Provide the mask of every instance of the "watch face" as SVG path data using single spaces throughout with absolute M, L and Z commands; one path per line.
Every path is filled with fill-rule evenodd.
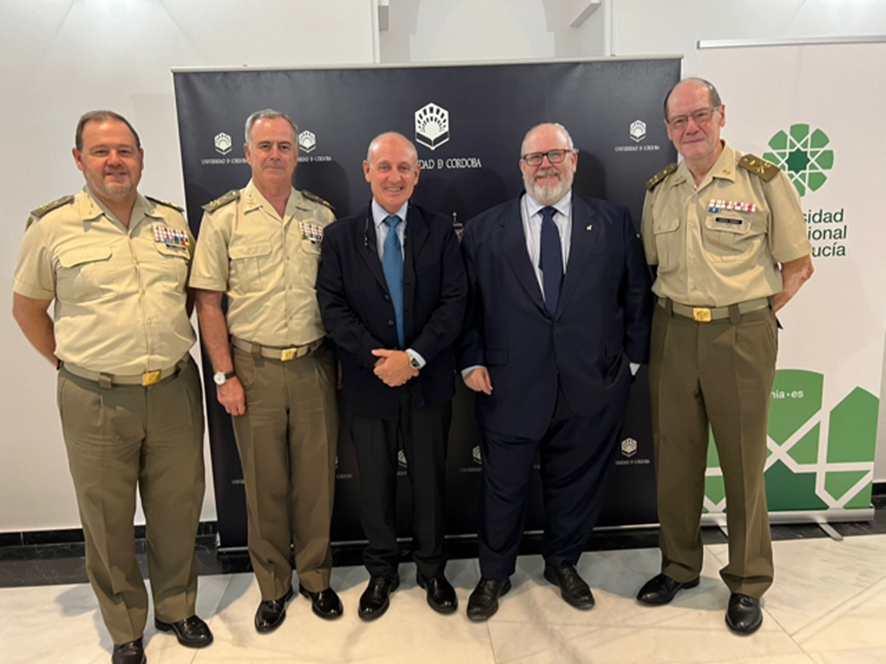
M 227 380 L 224 372 L 216 372 L 213 377 L 214 382 L 218 385 L 224 384 Z
M 412 368 L 416 369 L 420 369 L 420 364 L 416 358 L 410 358 L 410 364 Z

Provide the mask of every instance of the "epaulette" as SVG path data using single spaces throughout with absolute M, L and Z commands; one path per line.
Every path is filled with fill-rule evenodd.
M 205 211 L 212 212 L 219 208 L 239 199 L 240 197 L 240 190 L 231 190 L 222 196 L 202 206 Z
M 664 168 L 647 181 L 646 186 L 647 190 L 651 192 L 654 188 L 668 176 L 677 170 L 678 164 L 676 163 L 671 163 Z
M 323 205 L 329 208 L 334 212 L 335 208 L 332 204 L 320 197 L 306 190 L 301 190 L 302 195 L 309 200 Z
M 149 196 L 145 196 L 145 198 L 157 204 L 172 208 L 180 213 L 184 212 L 183 208 L 179 206 L 169 202 Z
M 778 173 L 780 169 L 775 165 L 752 154 L 746 154 L 739 160 L 738 165 L 744 168 L 767 182 L 774 178 Z
M 31 216 L 37 220 L 49 212 L 58 208 L 64 205 L 69 204 L 76 198 L 72 195 L 66 195 L 54 201 L 41 206 L 30 212 Z

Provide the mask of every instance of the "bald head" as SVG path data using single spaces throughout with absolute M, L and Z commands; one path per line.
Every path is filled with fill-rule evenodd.
M 413 165 L 418 162 L 417 151 L 414 144 L 403 135 L 397 132 L 385 132 L 375 137 L 371 142 L 367 151 L 366 161 L 371 164 L 373 160 L 374 153 L 379 151 L 380 147 L 384 144 L 386 146 L 399 146 L 411 152 L 413 159 Z
M 668 106 L 668 103 L 674 93 L 686 90 L 697 90 L 702 89 L 707 92 L 710 107 L 715 108 L 719 107 L 722 103 L 720 96 L 714 85 L 708 81 L 704 79 L 696 77 L 691 77 L 678 82 L 668 93 L 664 101 L 664 109 L 665 119 L 670 118 Z

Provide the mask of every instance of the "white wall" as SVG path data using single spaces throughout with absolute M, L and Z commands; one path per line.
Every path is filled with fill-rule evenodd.
M 54 400 L 55 372 L 30 348 L 11 319 L 11 277 L 28 210 L 82 187 L 82 178 L 69 157 L 78 115 L 105 106 L 125 114 L 139 130 L 146 150 L 146 167 L 141 190 L 172 201 L 184 201 L 170 67 L 179 66 L 306 66 L 329 64 L 391 63 L 686 54 L 684 72 L 696 75 L 694 47 L 697 40 L 886 34 L 886 3 L 874 0 L 607 0 L 578 28 L 569 27 L 583 0 L 389 0 L 390 29 L 378 34 L 374 14 L 378 0 L 1 0 L 0 5 L 0 124 L 5 130 L 4 158 L 0 160 L 0 198 L 4 203 L 0 240 L 0 272 L 6 275 L 8 287 L 0 290 L 0 320 L 0 366 L 3 370 L 0 404 L 0 532 L 79 527 Z M 886 479 L 886 443 L 881 442 L 876 479 Z M 215 504 L 209 485 L 202 519 L 215 519 Z

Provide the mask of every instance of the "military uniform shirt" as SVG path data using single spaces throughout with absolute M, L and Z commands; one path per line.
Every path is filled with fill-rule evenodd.
M 778 264 L 812 254 L 798 194 L 785 173 L 780 171 L 769 182 L 737 164 L 743 155 L 724 143 L 724 150 L 697 189 L 692 175 L 684 161 L 646 195 L 641 228 L 648 264 L 658 266 L 657 277 L 652 290 L 658 295 L 686 305 L 719 307 L 773 295 L 782 290 L 782 279 Z
M 315 289 L 323 229 L 335 219 L 329 208 L 308 198 L 292 188 L 283 220 L 251 181 L 240 193 L 239 199 L 206 212 L 202 221 L 190 282 L 192 288 L 226 292 L 228 299 L 227 325 L 231 335 L 267 346 L 282 347 L 307 344 L 324 336 Z
M 188 352 L 196 339 L 186 312 L 186 287 L 193 243 L 186 221 L 178 210 L 138 195 L 128 229 L 85 188 L 70 201 L 38 217 L 30 217 L 14 275 L 14 291 L 29 298 L 54 301 L 56 355 L 62 360 L 93 371 L 121 375 L 131 375 L 172 367 Z

